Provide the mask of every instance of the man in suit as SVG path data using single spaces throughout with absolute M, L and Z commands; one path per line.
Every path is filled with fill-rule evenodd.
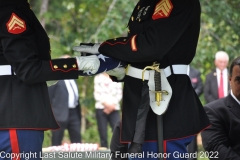
M 191 81 L 192 87 L 193 87 L 195 91 L 199 98 L 200 96 L 203 92 L 203 85 L 201 77 L 201 75 L 200 71 L 190 66 L 189 69 L 189 74 L 188 74 Z M 197 140 L 197 136 L 194 136 L 193 140 L 192 141 L 188 146 L 188 153 L 196 153 L 198 151 Z M 187 160 L 197 160 L 197 158 L 192 157 Z
M 226 97 L 222 99 L 217 100 L 208 104 L 204 107 L 212 125 L 201 133 L 202 137 L 203 146 L 208 153 L 209 153 L 210 159 L 214 159 L 218 158 L 218 160 L 239 160 L 240 158 L 240 100 L 240 57 L 237 57 L 232 63 L 230 67 L 230 71 L 229 80 L 231 88 L 230 94 Z
M 60 126 L 60 130 L 53 130 L 52 133 L 52 145 L 54 146 L 61 145 L 64 136 L 64 132 L 66 128 L 68 130 L 71 143 L 80 143 L 81 141 L 80 127 L 81 123 L 80 103 L 79 102 L 78 88 L 76 83 L 75 80 L 59 80 L 56 84 L 51 86 L 48 88 L 50 100 L 54 115 L 57 121 Z M 68 58 L 71 56 L 66 55 L 64 55 L 60 58 Z
M 227 68 L 229 59 L 229 57 L 227 53 L 223 51 L 218 51 L 215 56 L 215 63 L 216 69 L 215 69 L 210 73 L 206 76 L 206 79 L 204 87 L 204 95 L 206 102 L 207 103 L 211 102 L 220 98 L 226 97 L 228 95 L 229 91 L 228 72 Z

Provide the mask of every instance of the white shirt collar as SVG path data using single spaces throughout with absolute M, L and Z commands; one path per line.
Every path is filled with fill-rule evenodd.
M 74 80 L 64 80 L 67 88 L 68 94 L 68 104 L 69 108 L 75 108 L 77 106 L 78 102 L 78 89 L 76 83 L 75 84 Z
M 240 101 L 236 98 L 231 89 L 231 96 L 236 100 L 239 105 L 240 105 Z
M 227 74 L 228 72 L 226 67 L 222 72 L 223 74 Z M 218 68 L 216 68 L 216 70 L 217 74 L 221 72 L 222 71 Z

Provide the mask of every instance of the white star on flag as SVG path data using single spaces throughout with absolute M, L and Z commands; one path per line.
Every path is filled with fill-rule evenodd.
M 110 58 L 101 54 L 100 55 L 99 53 L 98 58 L 103 60 L 105 63 L 105 58 Z

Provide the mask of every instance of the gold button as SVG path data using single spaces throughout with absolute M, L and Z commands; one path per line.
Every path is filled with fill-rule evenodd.
M 65 68 L 67 68 L 67 65 L 65 64 L 62 66 Z
M 76 68 L 76 64 L 73 64 L 72 67 L 75 68 Z
M 130 29 L 128 29 L 128 33 L 130 33 Z
M 59 67 L 56 65 L 54 65 L 54 68 L 57 69 Z
M 125 41 L 126 41 L 126 39 L 122 40 Z
M 141 20 L 142 19 L 139 19 L 139 23 Z
M 134 17 L 132 15 L 131 20 L 134 21 Z
M 138 6 L 138 11 L 140 8 L 140 6 Z
M 116 41 L 118 39 L 115 38 L 114 40 Z

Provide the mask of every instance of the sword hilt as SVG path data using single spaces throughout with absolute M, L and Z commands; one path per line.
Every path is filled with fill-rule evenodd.
M 155 100 L 158 106 L 160 106 L 160 101 L 162 101 L 162 94 L 164 94 L 168 95 L 168 92 L 165 90 L 160 90 L 162 89 L 161 84 L 161 75 L 159 65 L 161 64 L 154 62 L 152 66 L 146 66 L 143 70 L 142 75 L 142 79 L 144 82 L 144 74 L 146 70 L 151 69 L 149 70 L 154 70 L 155 72 L 154 76 L 155 84 L 155 91 L 151 91 L 154 92 L 155 92 Z
M 163 91 L 153 91 L 151 92 L 155 92 L 155 99 L 158 106 L 160 106 L 160 101 L 162 101 L 162 94 L 168 95 L 169 93 L 165 90 L 161 90 Z
M 154 62 L 152 66 L 147 66 L 143 69 L 142 74 L 142 79 L 144 82 L 144 74 L 146 70 L 150 69 L 151 70 L 155 70 L 155 71 L 160 73 L 159 65 L 161 64 Z

